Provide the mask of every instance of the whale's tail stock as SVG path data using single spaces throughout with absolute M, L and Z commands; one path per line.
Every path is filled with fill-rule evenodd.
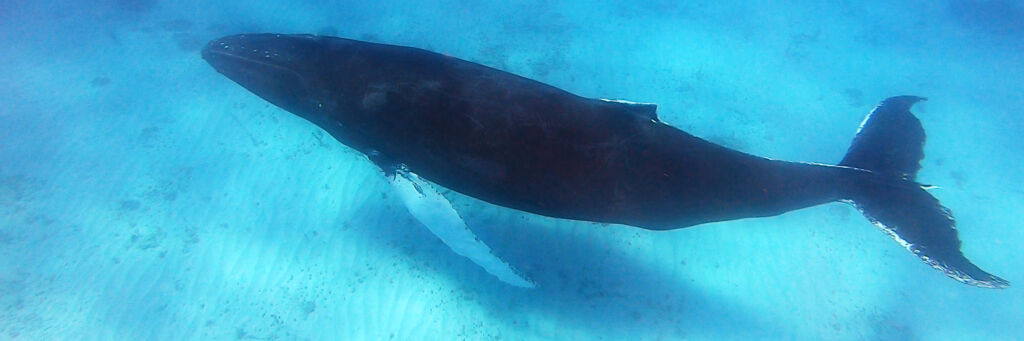
M 926 186 L 917 183 L 915 179 L 923 154 L 925 134 L 920 122 L 910 111 L 910 107 L 926 98 L 911 96 L 900 96 L 886 99 L 868 115 L 862 124 L 847 153 L 839 165 L 863 170 L 851 173 L 854 177 L 845 199 L 863 213 L 869 220 L 926 263 L 943 272 L 948 276 L 966 284 L 990 288 L 1005 288 L 1010 282 L 984 271 L 969 261 L 960 250 L 961 245 L 951 211 L 941 205 L 938 200 L 926 191 Z

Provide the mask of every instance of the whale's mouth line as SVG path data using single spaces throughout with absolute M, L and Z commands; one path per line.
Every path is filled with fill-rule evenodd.
M 298 72 L 292 69 L 282 66 L 278 64 L 271 63 L 258 59 L 244 56 L 227 52 L 214 50 L 209 50 L 206 52 L 210 55 L 217 55 L 223 57 L 227 57 L 236 61 L 242 61 L 244 66 L 245 63 L 254 64 L 258 66 L 264 66 L 280 70 L 286 71 L 301 77 Z
M 279 78 L 288 77 L 289 75 L 295 79 L 302 88 L 309 89 L 309 81 L 299 72 L 291 68 L 278 64 L 273 63 L 260 59 L 237 54 L 226 51 L 222 51 L 214 49 L 204 51 L 203 58 L 208 60 L 212 57 L 221 59 L 221 62 L 210 62 L 220 73 L 230 72 L 223 69 L 234 68 L 236 72 L 252 74 L 258 74 L 257 69 L 263 68 L 277 73 Z M 221 64 L 221 67 L 217 67 L 216 64 Z M 234 78 L 230 76 L 227 78 Z

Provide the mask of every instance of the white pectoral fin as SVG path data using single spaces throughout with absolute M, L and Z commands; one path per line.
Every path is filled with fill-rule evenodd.
M 534 284 L 522 276 L 507 263 L 503 261 L 493 254 L 488 246 L 478 239 L 461 218 L 452 206 L 450 202 L 428 183 L 413 173 L 403 170 L 397 170 L 390 182 L 410 213 L 456 253 L 468 258 L 502 281 L 514 286 L 528 288 L 534 288 Z

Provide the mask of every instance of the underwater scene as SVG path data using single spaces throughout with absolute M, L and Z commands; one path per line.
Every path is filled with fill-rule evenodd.
M 217 1 L 101 0 L 92 2 L 4 0 L 0 7 L 0 340 L 1019 340 L 1024 338 L 1024 260 L 1020 256 L 1024 194 L 1024 2 L 1003 0 L 875 1 L 381 1 Z

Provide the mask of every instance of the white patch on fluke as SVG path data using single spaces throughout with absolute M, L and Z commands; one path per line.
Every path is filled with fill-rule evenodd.
M 508 264 L 493 254 L 488 246 L 478 239 L 461 218 L 452 206 L 450 202 L 428 183 L 413 173 L 399 168 L 390 180 L 391 185 L 398 194 L 409 212 L 456 253 L 468 258 L 502 281 L 514 286 L 526 288 L 534 288 L 534 284 L 520 275 Z

